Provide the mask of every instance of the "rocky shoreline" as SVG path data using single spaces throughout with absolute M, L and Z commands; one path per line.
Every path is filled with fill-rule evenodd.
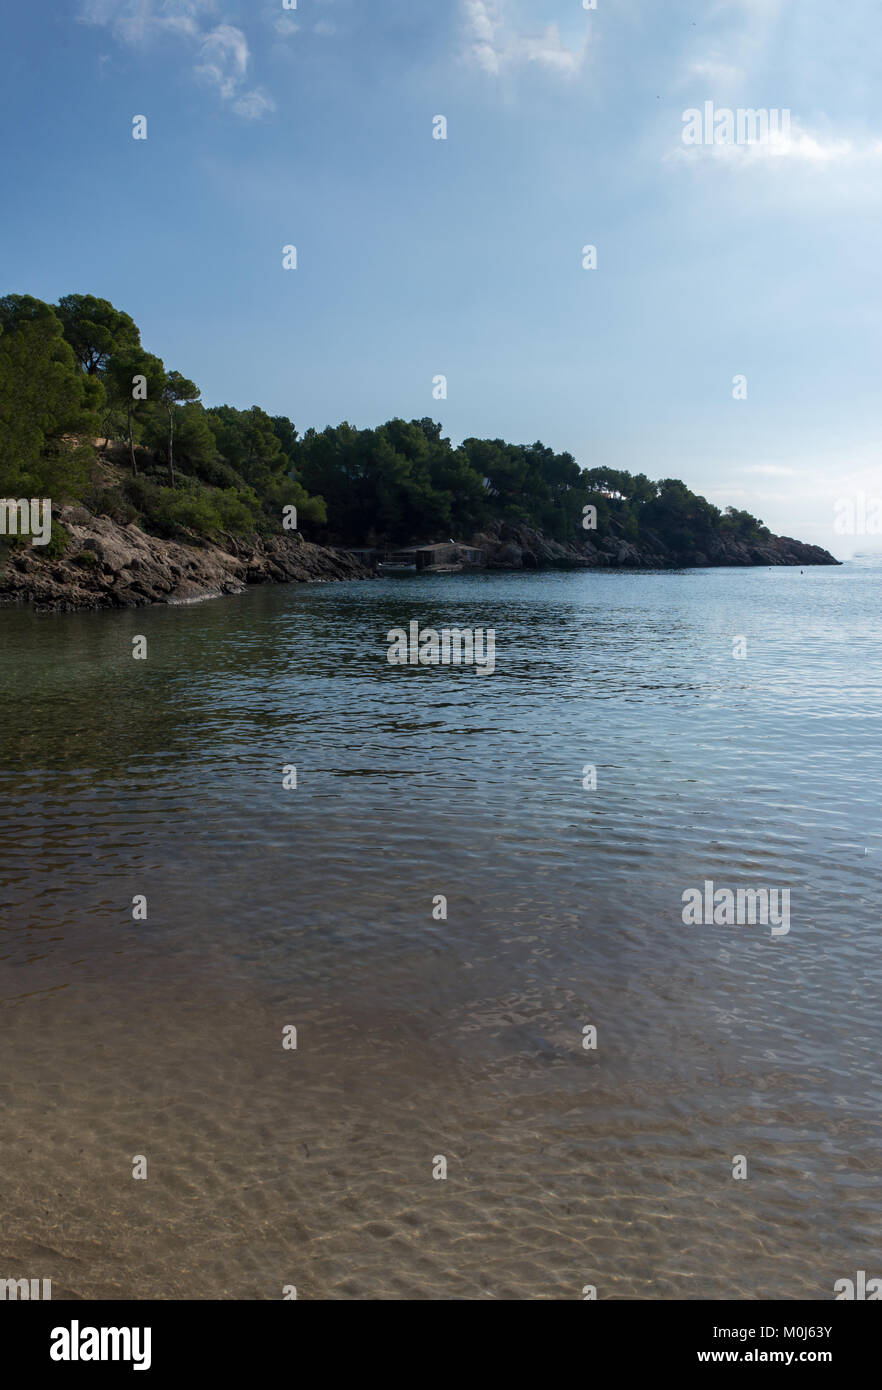
M 307 542 L 296 532 L 266 539 L 228 536 L 226 548 L 189 535 L 175 541 L 149 535 L 132 523 L 124 525 L 79 506 L 53 508 L 53 519 L 61 522 L 71 539 L 64 556 L 54 558 L 30 544 L 11 550 L 0 575 L 0 607 L 31 602 L 36 612 L 62 612 L 194 602 L 227 594 L 240 593 L 254 583 L 317 582 L 368 577 L 368 572 L 349 552 L 333 550 Z
M 496 522 L 484 532 L 474 537 L 472 543 L 485 550 L 488 568 L 501 569 L 562 568 L 619 568 L 652 569 L 808 565 L 840 565 L 840 561 L 823 548 L 787 537 L 769 535 L 749 542 L 715 536 L 706 551 L 696 551 L 687 563 L 651 534 L 636 543 L 613 535 L 594 540 L 589 532 L 579 545 L 565 545 L 550 539 L 529 526 Z
M 146 606 L 155 603 L 185 603 L 241 592 L 254 583 L 322 582 L 370 577 L 371 572 L 351 552 L 312 544 L 295 532 L 265 539 L 227 536 L 225 545 L 210 543 L 186 532 L 173 541 L 148 534 L 132 523 L 123 524 L 79 506 L 53 508 L 53 518 L 61 523 L 71 539 L 64 555 L 56 558 L 29 544 L 11 550 L 0 572 L 0 607 L 30 602 L 38 613 Z M 494 523 L 470 542 L 485 551 L 487 568 L 502 570 L 557 568 L 598 568 L 667 569 L 684 567 L 682 560 L 651 537 L 637 544 L 619 537 L 586 538 L 577 545 L 562 545 L 526 525 Z M 786 537 L 768 536 L 754 542 L 715 538 L 712 547 L 691 557 L 689 567 L 811 565 L 836 565 L 840 563 L 825 549 Z

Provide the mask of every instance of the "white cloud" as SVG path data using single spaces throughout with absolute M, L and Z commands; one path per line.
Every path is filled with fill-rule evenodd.
M 337 33 L 337 25 L 327 20 L 319 20 L 306 29 L 295 19 L 290 14 L 275 19 L 272 26 L 276 33 L 283 37 L 287 37 L 303 30 L 320 37 L 331 37 Z
M 199 52 L 200 62 L 195 69 L 199 76 L 216 84 L 222 96 L 229 100 L 235 98 L 239 88 L 246 75 L 249 57 L 247 41 L 241 30 L 231 25 L 220 25 L 203 38 Z
M 686 39 L 673 89 L 690 93 L 685 105 L 700 109 L 711 96 L 717 107 L 752 108 L 772 102 L 777 107 L 801 108 L 801 118 L 792 117 L 789 129 L 770 134 L 769 140 L 687 146 L 680 143 L 663 157 L 676 163 L 701 164 L 703 169 L 753 169 L 778 164 L 811 174 L 836 171 L 843 173 L 842 185 L 866 183 L 866 166 L 876 164 L 882 154 L 882 142 L 861 123 L 868 108 L 871 80 L 847 36 L 835 7 L 806 5 L 796 0 L 711 0 L 700 27 L 685 26 Z M 871 0 L 851 0 L 856 12 L 850 16 L 855 34 L 872 22 Z M 867 92 L 866 101 L 849 99 L 848 82 L 859 92 Z M 838 130 L 827 120 L 826 109 L 844 113 L 837 117 Z
M 497 76 L 505 70 L 531 63 L 537 63 L 549 70 L 571 78 L 581 70 L 587 51 L 587 38 L 575 50 L 562 41 L 559 26 L 550 23 L 540 34 L 530 35 L 516 29 L 506 14 L 506 0 L 462 0 L 467 57 L 490 75 Z
M 478 42 L 492 44 L 493 39 L 499 22 L 498 18 L 491 18 L 491 6 L 494 0 L 464 0 L 464 8 L 473 39 Z
M 232 107 L 235 113 L 246 119 L 258 119 L 265 114 L 276 109 L 276 104 L 272 97 L 262 89 L 257 88 L 242 95 L 235 100 Z
M 748 166 L 776 159 L 782 159 L 823 166 L 848 160 L 879 159 L 882 155 L 882 140 L 855 142 L 803 128 L 797 120 L 791 120 L 790 131 L 770 131 L 767 139 L 732 143 L 680 145 L 668 152 L 664 159 L 690 163 L 705 160 L 709 163 L 721 162 L 729 166 Z
M 256 119 L 276 108 L 272 97 L 259 88 L 244 90 L 250 56 L 246 36 L 242 30 L 228 23 L 212 24 L 210 17 L 216 12 L 216 0 L 82 0 L 78 17 L 82 22 L 107 27 L 120 41 L 133 46 L 146 45 L 156 39 L 177 36 L 195 49 L 194 73 L 198 79 L 212 86 L 236 114 L 246 119 Z

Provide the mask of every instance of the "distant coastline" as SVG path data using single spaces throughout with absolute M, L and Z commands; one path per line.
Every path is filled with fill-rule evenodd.
M 614 520 L 601 538 L 585 532 L 579 540 L 563 544 L 532 526 L 495 521 L 462 544 L 427 544 L 396 550 L 395 555 L 415 554 L 417 569 L 426 572 L 483 567 L 500 570 L 592 568 L 663 569 L 766 566 L 839 565 L 840 561 L 824 548 L 764 531 L 749 539 L 726 533 L 705 536 L 688 555 L 666 544 L 664 539 L 648 528 L 636 541 L 625 536 Z M 359 559 L 368 563 L 381 552 L 358 550 Z M 420 563 L 430 550 L 429 564 Z M 373 561 L 381 571 L 383 564 Z M 482 559 L 475 563 L 476 552 Z M 457 563 L 457 551 L 463 558 Z
M 31 603 L 38 612 L 64 612 L 186 603 L 238 593 L 255 584 L 367 579 L 385 573 L 381 555 L 416 555 L 422 547 L 399 550 L 334 548 L 311 543 L 295 532 L 267 537 L 226 535 L 208 539 L 178 527 L 172 539 L 151 535 L 132 522 L 122 522 L 77 504 L 53 508 L 53 518 L 67 539 L 61 556 L 23 542 L 10 548 L 0 566 L 0 607 Z M 430 562 L 418 567 L 424 574 L 486 569 L 500 571 L 605 568 L 656 570 L 713 567 L 839 565 L 839 561 L 822 548 L 771 534 L 750 542 L 724 536 L 687 564 L 651 534 L 637 543 L 612 535 L 564 545 L 523 524 L 495 523 L 462 544 L 426 544 L 422 549 Z M 410 566 L 386 566 L 386 574 Z
M 204 406 L 199 386 L 144 349 L 135 320 L 104 299 L 82 294 L 64 295 L 54 306 L 21 293 L 0 297 L 0 506 L 17 523 L 4 528 L 0 545 L 0 603 L 30 601 L 42 608 L 120 607 L 237 592 L 250 583 L 352 577 L 377 571 L 403 548 L 409 557 L 397 569 L 618 567 L 671 569 L 713 566 L 837 564 L 827 550 L 771 533 L 760 518 L 739 507 L 721 509 L 680 480 L 604 466 L 582 467 L 572 454 L 543 444 L 468 437 L 455 446 L 436 420 L 394 418 L 370 429 L 343 423 L 301 433 L 287 416 L 271 416 L 259 407 Z M 53 516 L 50 541 L 33 532 L 33 498 Z M 428 566 L 421 563 L 432 544 L 440 548 Z
M 71 293 L 52 305 L 25 294 L 0 297 L 0 592 L 0 606 L 28 602 L 48 612 L 196 601 L 260 583 L 343 579 L 420 569 L 437 573 L 467 569 L 615 568 L 666 569 L 761 565 L 828 565 L 840 563 L 823 548 L 772 534 L 759 517 L 731 505 L 722 510 L 675 477 L 659 479 L 607 466 L 581 467 L 571 452 L 496 438 L 466 438 L 455 446 L 434 419 L 391 419 L 373 429 L 342 424 L 300 434 L 289 417 L 226 405 L 204 406 L 199 386 L 144 349 L 135 320 L 103 298 Z

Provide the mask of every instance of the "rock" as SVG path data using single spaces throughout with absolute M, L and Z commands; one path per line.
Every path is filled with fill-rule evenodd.
M 790 565 L 836 565 L 841 563 L 822 547 L 771 535 L 750 543 L 721 536 L 704 539 L 705 550 L 693 552 L 688 559 L 668 549 L 657 535 L 647 531 L 637 543 L 613 534 L 598 538 L 596 533 L 586 533 L 585 539 L 576 544 L 565 545 L 542 535 L 530 526 L 495 522 L 471 539 L 471 544 L 484 548 L 489 569 L 519 569 L 539 566 L 561 568 L 611 567 L 643 569 L 699 568 L 708 567 Z
M 31 601 L 37 611 L 76 611 L 82 609 L 137 607 L 155 603 L 179 603 L 243 591 L 247 585 L 274 582 L 315 582 L 370 577 L 370 573 L 351 553 L 311 544 L 297 532 L 265 538 L 225 536 L 223 544 L 211 543 L 184 531 L 173 541 L 151 536 L 132 523 L 123 525 L 80 506 L 63 506 L 52 509 L 69 534 L 70 546 L 62 558 L 47 558 L 38 546 L 11 550 L 0 573 L 0 606 Z M 721 536 L 703 539 L 704 550 L 694 552 L 688 560 L 666 549 L 661 539 L 649 531 L 637 543 L 615 534 L 586 533 L 576 544 L 561 544 L 527 525 L 494 522 L 470 541 L 485 551 L 488 569 L 612 567 L 642 569 L 764 565 L 831 565 L 840 563 L 823 548 L 786 537 L 765 536 L 749 543 Z M 84 560 L 90 552 L 95 562 Z
M 350 554 L 308 543 L 297 533 L 263 539 L 258 536 L 228 540 L 237 553 L 194 536 L 179 540 L 164 540 L 148 534 L 134 524 L 122 525 L 79 506 L 58 507 L 56 515 L 71 537 L 65 556 L 48 560 L 36 546 L 11 551 L 0 576 L 0 606 L 29 602 L 40 612 L 145 606 L 154 603 L 184 603 L 221 595 L 241 593 L 248 584 L 275 582 L 310 582 L 369 577 L 368 571 Z M 91 551 L 96 557 L 95 564 L 77 563 L 77 557 Z

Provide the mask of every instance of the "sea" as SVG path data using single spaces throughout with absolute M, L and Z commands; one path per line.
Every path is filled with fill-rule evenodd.
M 870 560 L 840 567 L 446 574 L 260 588 L 196 604 L 80 614 L 0 613 L 0 1277 L 51 1280 L 54 1299 L 831 1299 L 836 1280 L 881 1274 L 882 828 L 882 563 Z M 410 626 L 493 632 L 494 667 L 390 662 L 390 633 Z M 755 912 L 714 912 L 716 901 L 759 904 Z

